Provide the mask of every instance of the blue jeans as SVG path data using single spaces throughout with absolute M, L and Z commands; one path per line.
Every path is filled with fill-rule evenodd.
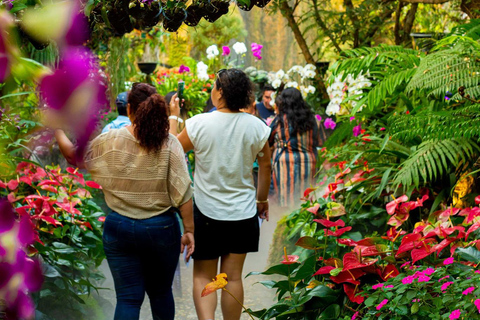
M 132 320 L 139 319 L 140 311 L 146 291 L 150 300 L 152 314 L 154 320 L 167 320 L 174 319 L 175 311 L 172 289 L 172 283 L 180 252 L 180 232 L 179 223 L 172 209 L 171 211 L 148 219 L 140 220 L 132 219 L 113 212 L 106 217 L 104 228 L 103 240 L 106 257 L 114 280 L 117 302 L 114 320 Z

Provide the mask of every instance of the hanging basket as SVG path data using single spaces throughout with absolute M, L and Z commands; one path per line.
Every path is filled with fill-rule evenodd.
M 250 11 L 254 6 L 254 0 L 250 0 L 249 4 L 245 4 L 247 3 L 237 1 L 237 5 L 241 10 L 246 11 Z
M 164 10 L 164 15 L 163 26 L 166 31 L 171 32 L 176 32 L 180 27 L 187 17 L 187 11 L 183 8 L 168 8 Z
M 141 72 L 147 75 L 152 74 L 156 68 L 157 64 L 156 62 L 138 62 L 137 64 Z
M 255 6 L 262 8 L 263 8 L 272 0 L 251 0 Z
M 204 17 L 208 22 L 212 23 L 219 19 L 221 16 L 228 13 L 229 5 L 229 3 L 227 2 L 222 1 L 218 0 L 213 0 L 215 1 L 211 1 L 207 7 L 207 12 L 204 16 Z
M 203 17 L 204 11 L 199 5 L 194 3 L 195 4 L 190 5 L 186 10 L 187 14 L 187 18 L 185 20 L 185 24 L 192 27 L 197 26 L 200 21 Z
M 130 16 L 134 18 L 134 28 L 141 30 L 146 30 L 151 28 L 155 26 L 160 22 L 163 17 L 163 9 L 160 5 L 159 2 L 155 1 L 148 5 L 147 4 L 142 8 L 138 2 L 134 7 L 129 9 Z
M 107 15 L 110 25 L 113 29 L 116 36 L 123 36 L 123 34 L 133 31 L 133 25 L 130 19 L 130 16 L 128 10 L 128 4 L 129 4 L 128 0 L 120 0 L 116 1 L 112 4 L 112 8 L 108 11 Z

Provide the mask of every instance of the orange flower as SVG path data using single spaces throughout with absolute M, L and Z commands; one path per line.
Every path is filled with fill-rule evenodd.
M 214 292 L 219 289 L 223 289 L 227 284 L 228 283 L 227 279 L 227 275 L 226 273 L 223 273 L 219 274 L 214 278 L 212 282 L 208 283 L 204 288 L 201 294 L 201 298 L 202 297 L 206 296 Z

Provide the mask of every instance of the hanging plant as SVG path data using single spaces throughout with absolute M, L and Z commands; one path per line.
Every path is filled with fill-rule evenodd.
M 245 11 L 249 11 L 253 8 L 254 4 L 254 0 L 237 0 L 237 5 L 241 10 Z
M 130 16 L 134 18 L 134 26 L 136 29 L 143 30 L 149 29 L 153 27 L 158 24 L 163 17 L 162 13 L 163 9 L 160 5 L 158 1 L 148 0 L 134 0 L 129 3 L 129 12 Z
M 263 8 L 272 0 L 251 0 L 255 6 L 262 8 Z
M 212 0 L 207 7 L 207 12 L 205 16 L 204 14 L 204 17 L 208 22 L 212 23 L 219 19 L 224 14 L 228 13 L 229 6 L 229 2 L 220 0 Z
M 178 1 L 171 1 L 169 0 L 166 5 L 163 12 L 164 17 L 163 24 L 165 30 L 169 32 L 176 32 L 180 27 L 187 17 L 187 12 L 185 8 L 185 3 Z
M 129 0 L 115 0 L 111 8 L 107 12 L 107 16 L 111 26 L 113 29 L 116 36 L 123 36 L 123 34 L 131 32 L 133 30 L 133 26 L 129 14 L 128 10 Z
M 205 13 L 205 6 L 198 2 L 194 2 L 186 9 L 187 13 L 187 17 L 185 21 L 185 23 L 189 26 L 197 26 L 201 19 Z

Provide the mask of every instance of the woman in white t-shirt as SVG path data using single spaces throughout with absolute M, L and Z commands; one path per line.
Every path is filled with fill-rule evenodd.
M 239 110 L 250 105 L 253 98 L 253 87 L 251 81 L 243 71 L 237 69 L 219 70 L 211 95 L 212 101 L 217 108 L 214 112 L 197 115 L 186 121 L 186 128 L 177 136 L 185 151 L 193 149 L 195 153 L 194 206 L 195 229 L 194 276 L 193 296 L 199 320 L 214 319 L 217 300 L 216 293 L 201 298 L 202 289 L 219 273 L 226 273 L 228 278 L 228 290 L 243 303 L 242 271 L 247 252 L 258 252 L 259 232 L 259 217 L 268 221 L 268 195 L 271 173 L 270 152 L 268 144 L 270 129 L 260 119 Z M 224 320 L 239 320 L 242 311 L 241 306 L 229 295 L 222 291 L 221 304 Z M 174 127 L 179 110 L 174 101 L 178 100 L 175 96 L 170 105 L 171 113 L 170 126 Z M 258 191 L 254 185 L 252 171 L 253 162 L 257 159 L 259 164 L 258 181 Z M 220 260 L 220 270 L 217 269 Z

